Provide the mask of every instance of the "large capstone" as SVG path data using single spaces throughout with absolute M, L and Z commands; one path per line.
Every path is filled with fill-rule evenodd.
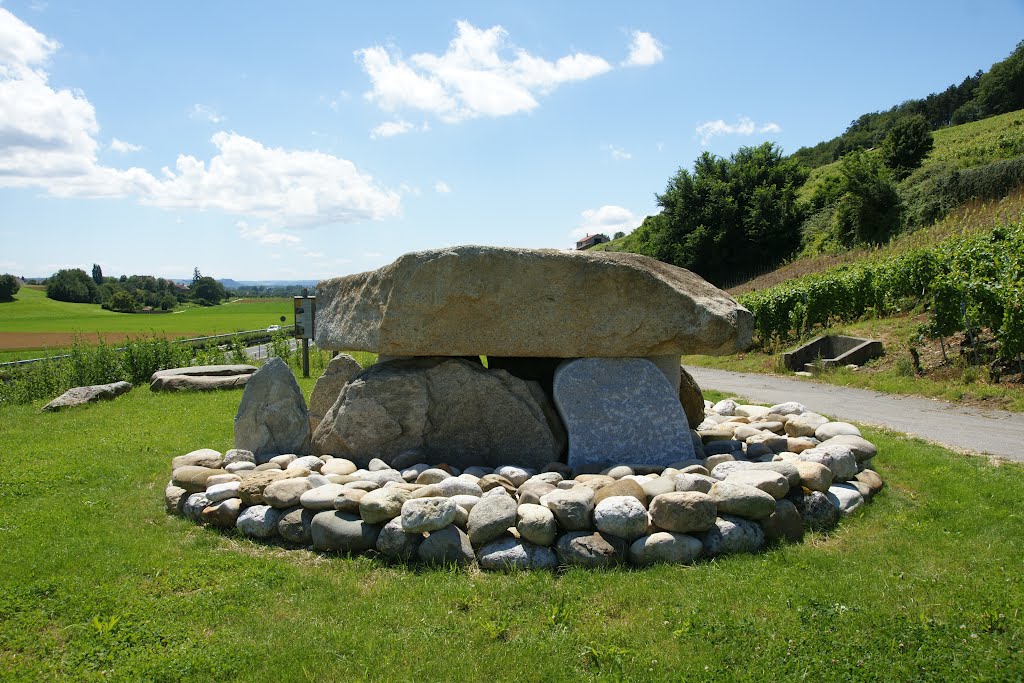
M 573 252 L 470 246 L 409 253 L 382 269 L 319 282 L 317 289 L 316 343 L 320 349 L 373 351 L 390 356 L 477 355 L 511 357 L 575 358 L 580 357 L 640 357 L 688 354 L 729 354 L 748 347 L 751 341 L 752 315 L 728 295 L 689 271 L 633 253 Z
M 291 370 L 281 359 L 274 357 L 248 379 L 235 419 L 235 448 L 251 451 L 257 456 L 272 454 L 308 454 L 310 446 L 309 418 L 304 398 Z
M 554 401 L 567 430 L 569 442 L 568 464 L 575 468 L 596 464 L 626 462 L 665 466 L 695 457 L 687 420 L 682 408 L 677 391 L 652 361 L 638 358 L 583 358 L 564 362 L 554 374 Z
M 489 467 L 510 464 L 541 469 L 549 462 L 559 460 L 565 443 L 564 431 L 548 399 L 537 384 L 519 379 L 502 370 L 490 370 L 477 363 L 460 359 L 428 358 L 395 360 L 371 366 L 350 380 L 315 432 L 312 444 L 314 453 L 346 458 L 365 465 L 375 457 L 389 464 L 406 451 L 418 450 L 424 462 L 444 462 L 463 469 L 474 464 Z

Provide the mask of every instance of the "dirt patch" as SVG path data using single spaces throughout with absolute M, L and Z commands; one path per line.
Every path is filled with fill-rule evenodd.
M 111 332 L 99 334 L 93 334 L 86 337 L 69 332 L 0 332 L 0 350 L 10 351 L 40 349 L 62 349 L 71 346 L 76 340 L 87 343 L 94 343 L 101 338 L 108 344 L 118 344 L 124 341 L 126 337 L 136 338 L 145 337 L 152 337 L 152 333 L 137 333 Z M 197 337 L 206 334 L 201 332 L 184 332 L 178 333 L 174 337 Z

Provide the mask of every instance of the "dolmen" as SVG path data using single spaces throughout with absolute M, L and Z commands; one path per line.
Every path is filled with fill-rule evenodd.
M 634 254 L 463 246 L 407 254 L 379 270 L 323 281 L 318 284 L 315 341 L 320 349 L 376 351 L 380 362 L 349 378 L 321 418 L 318 414 L 311 440 L 312 454 L 346 458 L 363 466 L 375 459 L 392 466 L 411 456 L 456 467 L 513 465 L 540 468 L 555 460 L 598 471 L 610 463 L 634 463 L 664 466 L 694 457 L 695 416 L 688 420 L 680 398 L 681 354 L 731 354 L 750 346 L 753 316 L 728 295 L 687 270 Z
M 160 370 L 151 375 L 150 390 L 156 392 L 205 391 L 224 389 L 239 389 L 244 387 L 257 368 L 251 365 L 239 364 L 241 365 L 215 365 L 195 366 Z

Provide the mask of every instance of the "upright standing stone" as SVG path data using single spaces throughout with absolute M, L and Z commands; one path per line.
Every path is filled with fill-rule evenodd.
M 554 400 L 567 431 L 569 440 L 568 463 L 575 468 L 591 464 L 621 462 L 667 466 L 674 462 L 695 458 L 687 420 L 676 392 L 664 375 L 651 361 L 640 358 L 581 358 L 563 363 L 555 373 Z
M 339 397 L 344 386 L 357 374 L 363 370 L 356 360 L 347 354 L 339 354 L 329 362 L 323 375 L 318 379 L 310 396 L 309 405 L 310 429 L 311 433 L 315 432 L 316 428 Z
M 290 368 L 280 358 L 272 358 L 247 381 L 235 420 L 235 448 L 249 450 L 257 456 L 269 454 L 308 454 L 310 450 L 310 433 L 308 412 L 300 389 Z

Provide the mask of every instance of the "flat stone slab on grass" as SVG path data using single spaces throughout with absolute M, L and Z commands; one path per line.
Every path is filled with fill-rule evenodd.
M 110 400 L 132 389 L 132 384 L 123 381 L 113 383 L 72 388 L 48 403 L 40 410 L 44 412 L 54 412 L 67 408 L 95 402 L 99 400 Z
M 752 315 L 731 297 L 689 271 L 636 254 L 604 252 L 570 252 L 473 246 L 461 246 L 407 254 L 379 270 L 322 281 L 317 286 L 316 344 L 320 349 L 372 351 L 391 356 L 490 356 L 567 358 L 590 357 L 638 357 L 689 354 L 730 354 L 750 345 L 753 323 Z
M 206 391 L 211 390 L 243 388 L 257 368 L 250 365 L 209 365 L 167 369 L 158 371 L 151 376 L 150 387 L 151 391 Z
M 582 358 L 564 362 L 555 373 L 554 400 L 569 436 L 568 465 L 577 469 L 589 464 L 625 462 L 664 466 L 695 457 L 687 420 L 675 390 L 653 362 L 641 358 Z

